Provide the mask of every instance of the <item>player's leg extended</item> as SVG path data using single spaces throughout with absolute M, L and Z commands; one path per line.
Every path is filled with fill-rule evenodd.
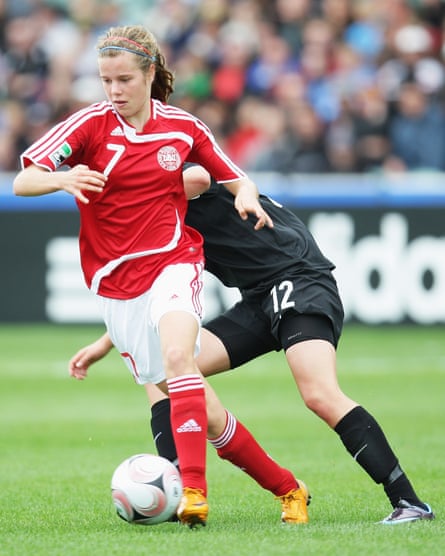
M 262 486 L 277 496 L 281 496 L 296 488 L 297 484 L 291 472 L 281 467 L 267 455 L 248 430 L 231 414 L 224 408 L 212 387 L 205 380 L 208 423 L 208 436 L 210 441 L 216 448 L 221 458 L 229 460 L 235 465 L 241 468 Z M 168 398 L 155 385 L 145 385 L 150 400 L 155 402 L 152 415 L 152 429 L 159 454 L 173 461 L 176 455 L 174 441 L 170 423 L 170 406 Z M 169 439 L 169 442 L 161 441 L 162 437 Z
M 297 481 L 291 471 L 282 467 L 266 453 L 246 427 L 224 408 L 211 386 L 206 381 L 206 395 L 208 418 L 208 437 L 220 457 L 229 461 L 241 469 L 258 483 L 263 488 L 270 491 L 282 502 L 282 521 L 289 523 L 308 523 L 307 505 L 310 501 L 310 496 L 306 486 L 301 481 Z
M 429 507 L 420 500 L 406 475 L 400 467 L 398 460 L 390 446 L 384 433 L 378 423 L 365 409 L 349 398 L 342 392 L 337 379 L 335 349 L 329 341 L 316 339 L 297 343 L 287 349 L 286 356 L 296 382 L 306 406 L 317 414 L 339 435 L 346 449 L 376 483 L 383 484 L 385 491 L 395 511 L 383 522 L 391 522 L 391 516 L 396 513 L 399 520 L 393 520 L 394 523 L 418 519 L 431 519 L 432 513 Z M 400 518 L 400 506 L 406 504 L 407 508 L 403 508 L 403 514 Z
M 167 394 L 163 393 L 156 385 L 150 384 L 144 384 L 151 408 L 151 428 L 158 454 L 177 464 L 177 454 L 172 432 L 170 418 L 170 403 Z M 213 334 L 204 328 L 201 331 L 201 347 L 200 352 L 196 360 L 198 367 L 205 376 L 230 369 L 230 361 L 226 350 L 222 342 Z
M 206 395 L 209 431 L 208 435 L 218 452 L 221 458 L 229 460 L 235 465 L 241 468 L 264 488 L 269 490 L 279 498 L 283 507 L 282 520 L 289 523 L 306 523 L 308 519 L 306 508 L 311 497 L 305 485 L 300 480 L 298 484 L 291 472 L 281 467 L 264 451 L 251 434 L 235 417 L 225 410 L 217 396 L 210 386 L 206 381 Z M 151 402 L 155 402 L 152 409 L 152 430 L 160 455 L 174 459 L 174 442 L 170 427 L 169 402 L 153 385 L 147 385 L 146 390 Z M 220 369 L 224 360 L 228 361 L 227 355 L 223 346 L 216 337 L 216 343 L 211 342 L 209 331 L 202 339 L 202 352 L 213 353 L 215 361 Z M 208 369 L 212 369 L 209 356 L 207 359 Z M 215 348 L 206 350 L 206 346 Z M 206 336 L 208 341 L 203 340 Z
M 183 497 L 177 513 L 180 520 L 191 526 L 206 523 L 208 506 L 205 498 L 207 494 L 206 471 L 206 448 L 207 416 L 204 384 L 195 364 L 194 355 L 196 340 L 199 329 L 199 323 L 193 314 L 185 311 L 170 311 L 162 316 L 159 321 L 159 330 L 163 360 L 171 406 L 171 422 L 174 441 L 178 455 L 183 485 Z

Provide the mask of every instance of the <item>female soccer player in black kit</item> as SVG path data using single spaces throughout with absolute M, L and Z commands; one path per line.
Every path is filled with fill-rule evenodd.
M 419 499 L 378 423 L 365 409 L 342 392 L 336 377 L 336 350 L 343 324 L 343 308 L 332 272 L 334 265 L 324 257 L 306 226 L 297 216 L 265 196 L 260 196 L 261 204 L 273 221 L 274 227 L 255 230 L 240 219 L 233 207 L 233 196 L 214 181 L 208 191 L 188 203 L 187 223 L 203 234 L 206 268 L 227 286 L 240 288 L 241 300 L 223 314 L 204 325 L 197 364 L 204 377 L 234 368 L 270 351 L 283 349 L 295 381 L 306 406 L 319 416 L 338 434 L 346 449 L 376 483 L 381 484 L 394 510 L 380 523 L 399 524 L 413 521 L 435 519 L 431 507 Z M 169 420 L 169 400 L 152 385 L 147 385 L 147 391 L 152 407 L 152 430 L 159 453 L 172 461 L 177 458 Z M 79 351 L 70 361 L 70 372 L 77 368 L 86 372 L 89 365 L 104 356 L 113 346 L 105 334 L 101 339 Z M 208 182 L 209 176 L 202 168 L 194 166 L 184 171 L 184 182 L 196 182 L 196 191 L 205 190 L 199 183 Z M 192 187 L 188 197 L 194 196 Z

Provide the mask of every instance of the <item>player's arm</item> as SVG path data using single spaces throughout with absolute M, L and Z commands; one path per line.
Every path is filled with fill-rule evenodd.
M 186 196 L 188 200 L 195 198 L 204 193 L 209 189 L 211 181 L 210 173 L 200 165 L 187 165 L 183 171 L 183 179 Z
M 247 219 L 249 213 L 257 217 L 257 221 L 255 225 L 255 230 L 261 229 L 265 226 L 272 228 L 273 226 L 273 221 L 261 205 L 259 201 L 259 193 L 257 187 L 253 181 L 246 177 L 233 181 L 222 184 L 235 196 L 234 205 L 240 216 L 243 220 Z
M 111 340 L 107 332 L 93 343 L 82 348 L 73 356 L 69 362 L 69 375 L 79 380 L 86 378 L 90 365 L 105 357 L 113 347 Z
M 31 165 L 21 170 L 14 179 L 13 188 L 15 195 L 22 196 L 38 196 L 51 193 L 58 191 L 65 191 L 71 194 L 81 202 L 87 204 L 89 201 L 83 192 L 87 191 L 98 193 L 102 192 L 107 179 L 102 173 L 89 169 L 88 166 L 80 164 L 66 171 L 51 172 L 32 163 Z
M 216 181 L 226 187 L 235 196 L 234 205 L 240 216 L 243 220 L 247 220 L 249 214 L 254 215 L 257 219 L 254 230 L 258 230 L 266 226 L 273 228 L 273 223 L 270 217 L 260 204 L 259 199 L 259 193 L 256 186 L 241 169 L 237 168 L 234 162 L 230 163 L 217 146 L 216 142 L 211 132 L 203 122 L 200 122 L 200 126 L 196 126 L 196 140 L 194 144 L 194 148 L 188 159 L 193 162 L 196 161 L 203 165 L 205 168 Z
M 241 178 L 235 181 L 229 182 L 223 184 L 232 194 L 235 198 L 234 205 L 243 220 L 247 219 L 249 213 L 254 214 L 257 218 L 255 229 L 257 230 L 265 226 L 273 227 L 272 220 L 260 204 L 258 199 L 259 195 L 256 185 L 249 178 Z M 192 199 L 202 194 L 209 189 L 211 181 L 211 177 L 208 171 L 201 166 L 197 165 L 190 165 L 184 169 L 183 175 L 184 187 L 186 194 L 188 200 Z

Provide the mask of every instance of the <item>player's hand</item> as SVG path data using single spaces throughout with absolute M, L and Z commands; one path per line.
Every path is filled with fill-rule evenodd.
M 71 169 L 57 174 L 60 180 L 59 188 L 62 189 L 71 194 L 81 202 L 85 204 L 89 204 L 89 200 L 84 192 L 101 193 L 103 190 L 107 180 L 106 176 L 98 171 L 90 170 L 88 166 L 80 164 Z
M 80 350 L 73 356 L 69 362 L 69 375 L 78 380 L 82 380 L 87 377 L 89 366 L 99 360 L 101 357 L 96 354 L 92 346 L 86 346 Z
M 80 349 L 69 361 L 69 375 L 78 380 L 82 380 L 87 377 L 89 366 L 103 358 L 112 348 L 112 344 L 107 334 L 105 334 L 93 343 Z
M 236 195 L 234 205 L 240 216 L 244 220 L 248 219 L 248 214 L 256 215 L 257 221 L 254 228 L 258 230 L 266 226 L 272 228 L 273 226 L 273 221 L 261 205 L 257 196 L 252 189 L 251 187 L 241 187 Z

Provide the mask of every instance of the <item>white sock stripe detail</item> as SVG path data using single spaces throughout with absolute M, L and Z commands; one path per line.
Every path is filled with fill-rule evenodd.
M 204 385 L 200 376 L 194 374 L 192 375 L 184 375 L 179 377 L 175 377 L 167 380 L 167 384 L 169 392 L 176 392 L 192 390 L 200 389 L 204 389 Z
M 203 389 L 205 388 L 201 385 L 193 385 L 195 386 L 189 385 L 191 386 L 175 387 L 171 388 L 170 386 L 168 389 L 169 393 L 186 392 L 184 391 L 199 390 Z
M 227 422 L 224 430 L 219 437 L 213 439 L 209 439 L 209 442 L 213 445 L 215 449 L 221 448 L 228 444 L 233 437 L 235 433 L 237 423 L 236 419 L 230 412 L 226 410 L 227 418 Z

